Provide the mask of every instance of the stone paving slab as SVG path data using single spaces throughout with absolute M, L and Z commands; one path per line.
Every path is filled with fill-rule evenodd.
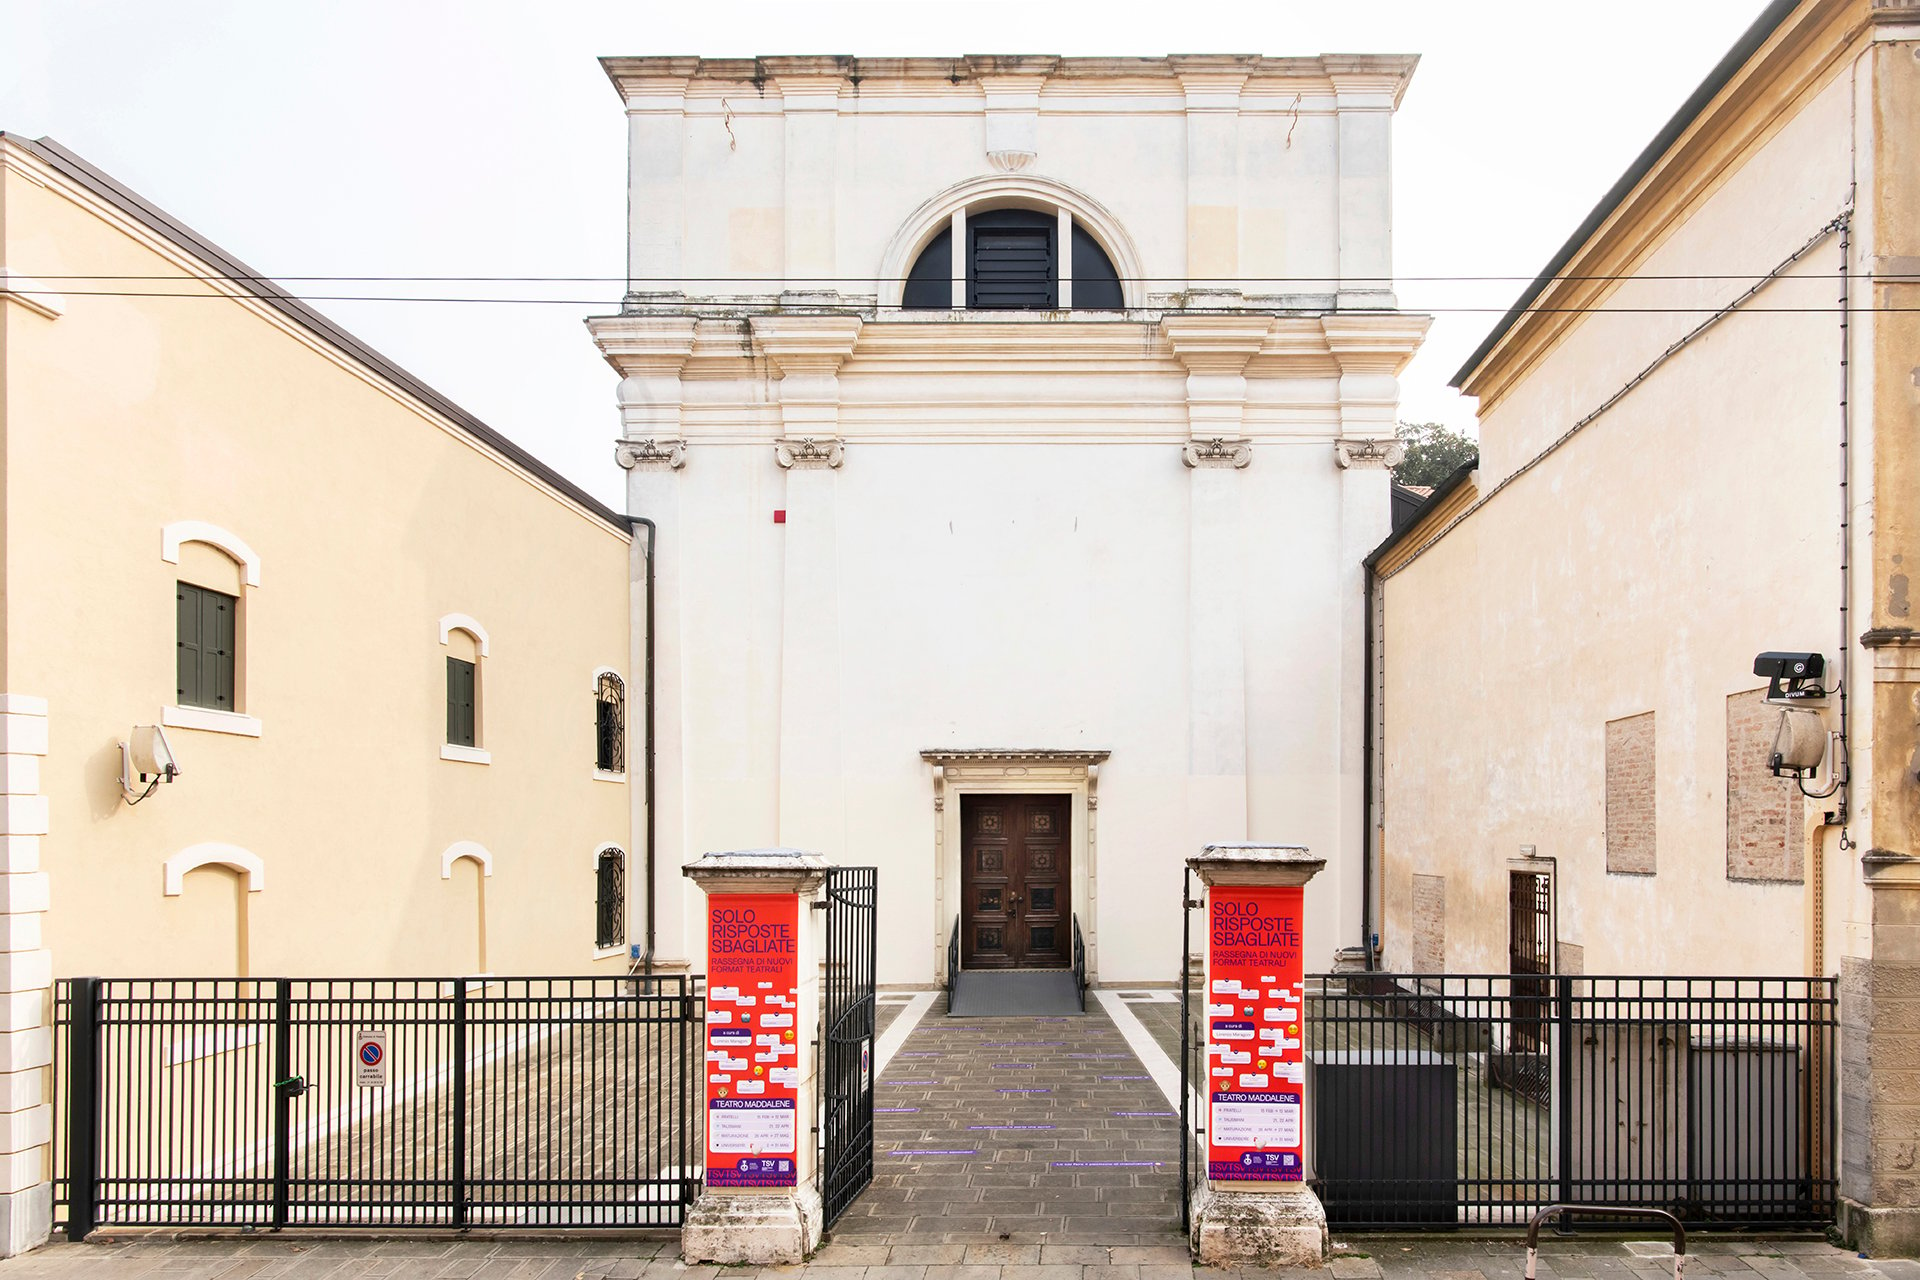
M 1492 1239 L 1352 1237 L 1327 1269 L 1222 1270 L 1190 1266 L 1176 1246 L 1100 1245 L 831 1243 L 813 1265 L 769 1268 L 688 1266 L 673 1257 L 676 1241 L 615 1238 L 330 1240 L 277 1237 L 180 1240 L 159 1234 L 50 1245 L 0 1264 L 0 1280 L 91 1278 L 163 1280 L 343 1280 L 355 1277 L 505 1280 L 1520 1280 L 1525 1249 L 1520 1237 Z M 1715 1274 L 1805 1280 L 1842 1274 L 1864 1280 L 1920 1280 L 1920 1261 L 1865 1259 L 1815 1240 L 1740 1239 L 1690 1241 L 1689 1256 L 1716 1261 Z M 1542 1248 L 1541 1280 L 1610 1275 L 1670 1276 L 1671 1270 L 1639 1244 L 1608 1238 L 1547 1241 Z

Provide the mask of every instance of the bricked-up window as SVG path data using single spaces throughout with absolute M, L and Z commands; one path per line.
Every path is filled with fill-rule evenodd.
M 1607 722 L 1605 744 L 1605 808 L 1606 870 L 1611 873 L 1654 875 L 1656 868 L 1655 753 L 1655 713 L 1647 713 Z
M 1445 968 L 1446 882 L 1444 876 L 1413 874 L 1412 879 L 1413 952 L 1412 957 L 1414 971 L 1424 973 L 1442 973 Z
M 1794 778 L 1774 778 L 1767 766 L 1782 710 L 1764 703 L 1765 691 L 1758 689 L 1727 697 L 1727 741 L 1726 875 L 1729 880 L 1795 882 L 1803 879 L 1805 801 Z

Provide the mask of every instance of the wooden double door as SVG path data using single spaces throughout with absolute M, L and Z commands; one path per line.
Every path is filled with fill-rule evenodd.
M 964 969 L 1065 968 L 1071 963 L 1070 813 L 1067 795 L 961 795 L 963 861 L 960 934 Z

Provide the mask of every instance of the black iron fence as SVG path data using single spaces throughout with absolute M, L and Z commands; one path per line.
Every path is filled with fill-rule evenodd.
M 701 978 L 675 975 L 646 978 L 300 979 L 71 979 L 56 984 L 55 1222 L 77 1238 L 97 1226 L 340 1227 L 677 1227 L 699 1187 L 704 996 Z
M 1654 1207 L 1691 1222 L 1811 1226 L 1833 1220 L 1836 1196 L 1837 996 L 1833 979 L 1364 974 L 1311 976 L 1307 981 L 1307 1056 L 1312 1164 L 1330 1222 L 1342 1228 L 1522 1224 L 1551 1203 Z

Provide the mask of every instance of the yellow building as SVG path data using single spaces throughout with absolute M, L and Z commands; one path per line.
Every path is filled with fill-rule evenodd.
M 624 972 L 631 814 L 625 705 L 632 649 L 626 590 L 634 542 L 627 521 L 279 289 L 52 142 L 0 135 L 0 792 L 0 916 L 6 1020 L 0 1036 L 0 1252 L 46 1236 L 48 989 L 55 976 Z
M 1372 557 L 1377 713 L 1369 931 L 1387 969 L 1431 973 L 1838 975 L 1841 1021 L 1838 1185 L 1843 1229 L 1874 1252 L 1920 1250 L 1920 1181 L 1912 1172 L 1920 1087 L 1909 1068 L 1920 1045 L 1920 665 L 1906 568 L 1920 558 L 1920 403 L 1915 394 L 1920 208 L 1920 7 L 1909 0 L 1778 0 L 1762 16 L 1582 225 L 1455 378 L 1480 403 L 1481 459 Z M 1797 779 L 1770 769 L 1783 712 L 1756 657 L 1770 651 L 1808 654 L 1820 664 L 1793 713 L 1819 764 Z

